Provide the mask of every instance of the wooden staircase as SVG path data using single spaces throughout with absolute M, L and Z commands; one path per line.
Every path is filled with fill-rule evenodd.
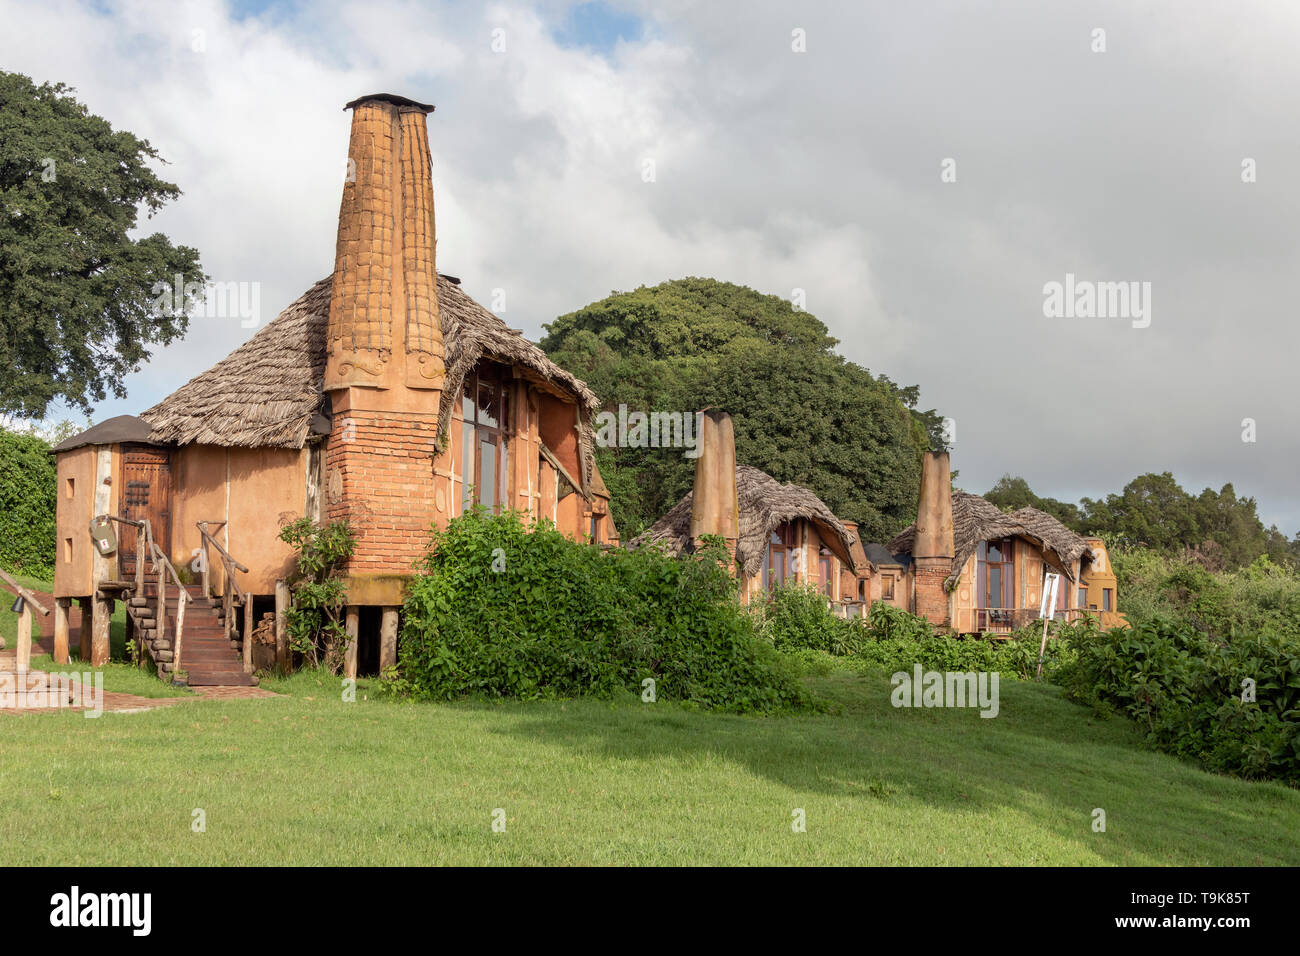
M 180 668 L 186 675 L 186 683 L 191 686 L 256 686 L 259 680 L 244 671 L 241 641 L 231 638 L 234 629 L 227 627 L 222 603 L 211 600 L 205 593 L 202 585 L 190 585 L 185 588 L 188 597 L 184 614 Z M 175 651 L 178 594 L 175 588 L 168 588 L 165 597 L 165 636 L 160 638 L 156 619 L 158 586 L 156 582 L 146 581 L 142 595 L 136 593 L 126 602 L 136 639 L 141 640 L 155 661 L 161 678 L 173 679 L 176 670 Z

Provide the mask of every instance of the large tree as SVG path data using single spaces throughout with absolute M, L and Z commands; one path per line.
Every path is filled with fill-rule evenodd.
M 735 418 L 738 459 L 782 480 L 810 486 L 840 517 L 860 522 L 866 540 L 884 540 L 914 518 L 921 452 L 935 443 L 940 420 L 936 412 L 916 412 L 917 389 L 899 387 L 840 357 L 824 323 L 785 300 L 716 279 L 686 278 L 615 294 L 555 320 L 541 344 L 556 361 L 586 380 L 609 410 L 625 403 L 630 410 L 690 411 L 712 406 L 731 412 Z M 624 537 L 634 534 L 665 513 L 691 486 L 694 464 L 680 450 L 618 447 L 600 451 L 600 466 L 613 495 L 614 516 Z
M 181 191 L 155 175 L 148 163 L 162 160 L 150 144 L 90 113 L 63 84 L 36 84 L 24 75 L 0 72 L 0 369 L 0 412 L 31 418 L 43 418 L 51 401 L 58 399 L 86 413 L 107 396 L 125 397 L 124 378 L 150 357 L 149 345 L 165 344 L 184 334 L 193 297 L 184 294 L 185 283 L 193 289 L 206 282 L 196 249 L 175 245 L 162 233 L 132 238 L 141 210 L 151 216 Z M 176 275 L 183 276 L 180 308 L 166 307 L 155 286 L 173 288 Z

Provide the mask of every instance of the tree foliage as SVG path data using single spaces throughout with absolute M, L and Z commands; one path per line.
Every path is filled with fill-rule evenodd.
M 940 441 L 941 420 L 935 411 L 916 412 L 917 387 L 902 388 L 833 352 L 837 343 L 820 320 L 785 300 L 744 287 L 707 278 L 686 278 L 611 296 L 556 319 L 541 344 L 554 360 L 588 382 L 610 411 L 625 403 L 630 410 L 691 412 L 710 406 L 734 414 L 738 461 L 760 468 L 779 480 L 809 486 L 842 518 L 858 521 L 867 540 L 888 538 L 914 517 L 920 453 Z M 671 508 L 691 487 L 694 465 L 679 449 L 617 447 L 602 452 L 601 469 L 613 493 L 614 518 L 625 538 L 639 532 Z
M 150 144 L 90 113 L 63 84 L 35 85 L 27 76 L 0 71 L 0 365 L 6 372 L 0 388 L 0 411 L 40 419 L 55 398 L 86 412 L 109 395 L 125 397 L 124 377 L 150 358 L 149 345 L 167 343 L 184 334 L 193 297 L 184 297 L 182 309 L 157 309 L 156 283 L 172 286 L 178 273 L 186 283 L 205 283 L 196 249 L 175 245 L 162 233 L 132 239 L 142 207 L 150 217 L 181 191 L 155 175 L 148 163 L 162 160 Z
M 1196 496 L 1183 489 L 1170 472 L 1142 474 L 1128 483 L 1121 492 L 1094 499 L 1084 498 L 1080 505 L 1037 496 L 1024 478 L 1004 475 L 984 497 L 1006 511 L 1031 506 L 1047 512 L 1077 532 L 1102 536 L 1112 546 L 1150 549 L 1161 554 L 1182 556 L 1213 571 L 1245 567 L 1262 555 L 1283 564 L 1300 560 L 1300 536 L 1290 541 L 1275 527 L 1266 528 L 1258 515 L 1254 498 L 1239 497 L 1229 482 L 1217 492 L 1208 487 Z
M 56 478 L 54 457 L 49 454 L 50 444 L 40 435 L 0 429 L 0 566 L 11 572 L 19 572 L 44 579 L 52 577 L 55 552 L 56 524 Z

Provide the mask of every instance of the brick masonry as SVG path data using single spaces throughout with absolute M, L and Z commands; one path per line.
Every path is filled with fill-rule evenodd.
M 446 485 L 447 481 L 434 475 L 437 427 L 437 414 L 355 411 L 348 413 L 345 425 L 337 420 L 326 453 L 327 494 L 326 513 L 328 521 L 347 519 L 356 534 L 358 544 L 347 570 L 351 574 L 407 574 L 412 570 L 412 563 L 423 553 L 436 513 L 437 484 Z

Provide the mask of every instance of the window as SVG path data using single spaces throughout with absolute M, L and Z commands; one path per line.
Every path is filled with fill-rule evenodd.
M 1087 608 L 1087 587 L 1079 587 L 1077 593 L 1077 606 L 1080 608 Z
M 834 557 L 828 548 L 821 548 L 818 555 L 819 565 L 819 574 L 822 586 L 822 592 L 829 598 L 834 598 Z
M 72 563 L 73 540 L 72 538 L 64 538 L 64 559 L 65 563 Z
M 796 528 L 791 524 L 784 524 L 770 534 L 767 556 L 763 572 L 763 587 L 770 590 L 780 586 L 793 576 L 797 562 L 797 553 L 798 549 Z
M 859 578 L 857 584 L 857 598 L 858 602 L 865 604 L 867 600 L 867 589 L 868 581 L 864 578 Z
M 977 550 L 978 586 L 977 596 L 980 602 L 977 606 L 983 608 L 1014 608 L 1014 575 L 1012 538 L 981 542 Z
M 75 495 L 75 478 L 71 477 L 65 478 L 65 498 L 72 499 Z
M 463 487 L 461 505 L 462 513 L 478 503 L 496 514 L 509 507 L 509 407 L 511 383 L 506 376 L 506 367 L 485 361 L 465 378 L 462 390 L 462 467 Z
M 593 543 L 599 543 L 601 539 L 600 536 L 601 521 L 602 515 L 594 513 L 591 515 L 590 528 L 590 538 Z
M 895 579 L 893 575 L 884 575 L 882 578 L 882 599 L 889 601 L 894 600 L 895 594 Z
M 1113 590 L 1108 588 L 1102 590 L 1102 611 L 1109 611 L 1113 610 Z

